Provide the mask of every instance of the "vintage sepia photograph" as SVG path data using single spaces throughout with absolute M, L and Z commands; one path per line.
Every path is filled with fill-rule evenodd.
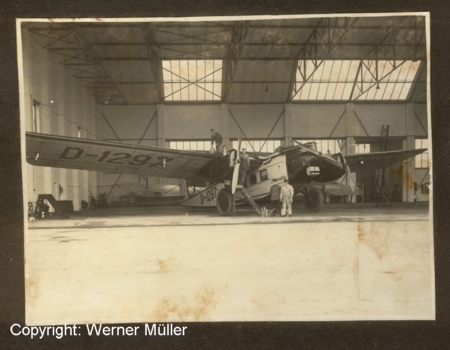
M 432 202 L 433 198 L 431 137 L 429 13 L 416 13 L 162 18 L 17 19 L 25 237 L 25 300 L 27 325 L 169 322 L 435 320 L 435 293 Z

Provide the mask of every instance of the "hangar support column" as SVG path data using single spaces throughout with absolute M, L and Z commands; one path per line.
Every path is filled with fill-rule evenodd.
M 229 127 L 229 108 L 228 104 L 222 104 L 221 113 L 221 129 L 222 141 L 222 145 L 225 145 L 226 149 L 229 150 L 233 147 L 232 146 L 230 142 Z M 217 150 L 220 151 L 222 150 Z
M 358 131 L 359 125 L 354 122 L 354 103 L 347 103 L 346 106 L 345 116 L 345 120 L 346 132 L 345 131 L 346 139 L 346 146 L 344 150 L 345 155 L 350 155 L 355 154 L 356 145 L 355 144 L 355 135 L 359 135 Z M 345 184 L 350 185 L 351 180 L 356 186 L 356 173 L 351 173 L 351 179 L 346 178 Z M 352 202 L 356 202 L 356 196 L 351 196 Z
M 352 143 L 347 143 L 346 149 L 347 147 L 347 150 L 350 146 L 355 146 L 355 141 L 354 137 L 359 136 L 360 132 L 359 133 L 360 126 L 355 118 L 354 105 L 353 103 L 346 103 L 345 117 L 345 134 L 347 138 L 350 137 L 352 138 Z M 354 147 L 353 148 L 353 152 L 351 153 L 346 153 L 349 154 L 354 154 L 355 152 Z
M 157 107 L 157 129 L 158 147 L 165 147 L 165 105 L 163 104 L 158 104 Z
M 158 147 L 166 148 L 165 131 L 165 105 L 163 104 L 158 104 L 157 107 L 157 131 Z M 158 184 L 162 184 L 164 183 L 162 178 L 158 178 Z
M 292 140 L 292 114 L 293 116 L 292 108 L 292 104 L 288 103 L 285 104 L 284 119 L 284 144 L 285 146 L 289 146 Z
M 403 182 L 402 189 L 402 202 L 415 202 L 414 190 L 414 174 L 415 162 L 413 158 L 412 160 L 407 162 L 403 162 L 403 169 L 402 173 L 403 177 L 402 182 Z M 409 102 L 406 106 L 406 137 L 403 141 L 403 150 L 410 150 L 415 149 L 415 137 L 414 139 L 415 125 L 414 104 Z

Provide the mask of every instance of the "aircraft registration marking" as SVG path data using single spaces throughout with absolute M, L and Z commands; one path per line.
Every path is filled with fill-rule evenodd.
M 98 163 L 107 163 L 119 165 L 123 165 L 125 164 L 133 166 L 142 166 L 147 164 L 153 157 L 149 155 L 137 155 L 133 156 L 129 153 L 121 152 L 112 153 L 111 151 L 105 151 L 98 155 L 88 153 L 84 154 L 84 150 L 80 148 L 76 147 L 71 147 L 67 146 L 62 152 L 59 158 L 67 160 L 74 160 L 78 159 L 82 156 L 87 157 L 99 157 L 97 160 Z M 164 164 L 168 162 L 173 160 L 175 158 L 169 158 L 159 157 L 157 158 L 162 161 L 156 164 L 149 164 L 148 167 L 154 166 L 158 164 Z
M 206 200 L 207 203 L 208 202 L 210 202 L 216 199 L 217 197 L 217 191 L 218 191 L 216 187 L 215 187 L 208 189 L 200 194 L 200 199 L 202 206 Z

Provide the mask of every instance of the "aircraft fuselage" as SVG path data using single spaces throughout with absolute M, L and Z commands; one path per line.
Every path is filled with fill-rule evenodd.
M 268 200 L 271 186 L 275 184 L 281 184 L 287 179 L 293 185 L 296 192 L 304 190 L 312 181 L 321 182 L 330 182 L 338 179 L 345 174 L 345 167 L 343 158 L 339 160 L 339 154 L 334 157 L 320 154 L 319 152 L 302 147 L 295 146 L 293 147 L 284 149 L 265 158 L 259 158 L 258 160 L 261 164 L 246 174 L 245 187 L 247 193 L 255 200 Z M 234 165 L 233 161 L 238 154 L 233 150 L 226 155 L 217 159 L 214 163 L 203 169 L 199 174 L 208 178 L 213 184 L 195 196 L 183 202 L 183 205 L 190 206 L 206 206 L 211 207 L 216 205 L 216 199 L 219 191 L 226 188 L 225 184 L 229 184 L 232 176 L 232 170 Z M 241 203 L 246 202 L 246 198 L 241 192 L 237 191 L 235 195 L 236 203 Z

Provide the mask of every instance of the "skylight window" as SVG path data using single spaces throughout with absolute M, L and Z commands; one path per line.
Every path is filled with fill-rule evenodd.
M 378 61 L 378 68 L 375 61 L 363 61 L 359 73 L 364 77 L 356 85 L 352 98 L 354 100 L 406 100 L 419 67 L 420 62 L 408 61 Z M 378 82 L 376 80 L 378 73 Z
M 326 60 L 322 61 L 300 60 L 298 64 L 292 99 L 300 101 L 327 100 L 406 100 L 420 64 L 419 60 L 415 61 L 359 60 Z
M 222 80 L 222 60 L 171 60 L 169 61 L 162 61 L 164 88 L 164 97 L 166 101 L 212 101 L 221 100 Z

